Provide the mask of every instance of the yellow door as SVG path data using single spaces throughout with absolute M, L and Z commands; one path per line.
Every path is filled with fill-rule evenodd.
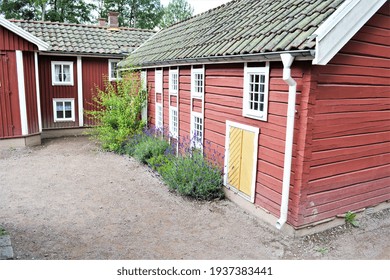
M 254 164 L 255 142 L 255 138 L 256 134 L 253 132 L 231 126 L 229 132 L 229 151 L 228 170 L 227 183 L 249 197 L 251 197 L 252 193 L 253 180 Z

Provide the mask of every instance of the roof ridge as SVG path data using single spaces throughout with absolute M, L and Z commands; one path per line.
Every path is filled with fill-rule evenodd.
M 109 29 L 113 27 L 107 26 L 102 26 L 89 24 L 73 23 L 60 22 L 56 21 L 57 22 L 47 21 L 28 20 L 18 19 L 8 19 L 8 21 L 13 22 L 29 23 L 38 24 L 58 25 L 67 26 L 73 26 L 89 28 L 104 29 Z M 120 29 L 119 30 L 119 31 L 123 30 L 130 31 L 139 31 L 155 33 L 156 31 L 150 29 L 146 29 L 129 27 L 116 27 L 116 30 Z

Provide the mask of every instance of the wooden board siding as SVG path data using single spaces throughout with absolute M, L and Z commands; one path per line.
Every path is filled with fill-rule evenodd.
M 35 62 L 34 57 L 34 52 L 23 52 L 24 76 L 25 87 L 26 105 L 27 110 L 28 130 L 29 134 L 39 133 L 39 123 L 37 103 L 36 84 Z
M 315 92 L 316 96 L 314 121 L 312 137 L 310 173 L 308 183 L 304 191 L 304 215 L 300 223 L 304 224 L 317 221 L 350 211 L 374 205 L 390 199 L 390 47 L 388 37 L 390 33 L 390 6 L 388 2 L 353 38 L 327 66 L 314 68 L 318 73 L 318 84 Z
M 17 136 L 21 136 L 22 133 L 21 128 L 21 122 L 19 105 L 18 88 L 17 72 L 16 63 L 16 55 L 14 51 L 0 51 L 0 79 L 1 83 L 0 92 L 0 138 L 7 138 Z
M 86 58 L 82 57 L 82 74 L 83 82 L 82 80 L 83 98 L 83 102 L 84 110 L 94 110 L 94 105 L 93 98 L 97 92 L 96 88 L 103 89 L 105 88 L 105 83 L 108 78 L 108 59 L 104 58 Z M 84 126 L 94 125 L 94 122 L 86 117 L 84 117 Z
M 223 155 L 225 154 L 225 140 L 226 122 L 227 120 L 251 126 L 260 128 L 258 155 L 257 176 L 255 198 L 255 204 L 256 204 L 268 210 L 276 216 L 280 212 L 281 191 L 283 172 L 284 149 L 286 125 L 286 119 L 288 94 L 288 87 L 282 79 L 282 63 L 272 62 L 270 66 L 269 108 L 268 121 L 264 122 L 242 116 L 244 67 L 244 64 L 206 65 L 205 70 L 206 81 L 205 96 L 205 142 L 209 144 L 215 149 Z M 307 63 L 295 62 L 292 74 L 298 85 L 298 90 L 302 90 L 303 68 Z M 295 129 L 295 136 L 294 151 L 297 148 L 298 128 Z M 301 94 L 298 92 L 297 101 L 297 109 L 299 112 L 299 107 Z M 296 200 L 300 197 L 297 195 L 292 197 L 292 200 Z M 296 150 L 294 156 L 293 165 L 295 166 Z M 294 173 L 291 178 L 294 179 Z
M 13 50 L 30 51 L 37 51 L 38 49 L 35 45 L 29 42 L 16 34 L 1 26 L 0 27 L 0 50 L 15 51 Z
M 75 57 L 55 56 L 39 56 L 39 67 L 41 103 L 42 121 L 42 125 L 43 129 L 63 128 L 72 127 L 78 127 L 78 102 L 77 79 L 77 61 Z M 74 86 L 52 86 L 51 67 L 51 61 L 64 61 L 73 62 L 73 70 Z M 75 110 L 75 122 L 54 122 L 53 103 L 53 98 L 74 98 Z

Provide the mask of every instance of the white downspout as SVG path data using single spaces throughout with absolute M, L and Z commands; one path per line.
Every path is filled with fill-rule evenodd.
M 285 53 L 280 55 L 284 66 L 283 73 L 283 80 L 288 84 L 289 88 L 288 98 L 287 121 L 286 134 L 284 164 L 284 166 L 281 206 L 280 213 L 280 217 L 276 224 L 277 229 L 281 229 L 287 220 L 288 210 L 289 196 L 290 186 L 291 170 L 292 158 L 293 144 L 294 128 L 295 114 L 296 92 L 296 87 L 297 83 L 291 76 L 291 66 L 295 58 L 289 53 Z

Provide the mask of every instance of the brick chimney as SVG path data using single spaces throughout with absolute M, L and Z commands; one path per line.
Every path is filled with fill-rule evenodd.
M 102 18 L 98 18 L 98 26 L 102 27 L 106 26 L 106 19 Z
M 111 28 L 117 28 L 119 26 L 118 17 L 119 13 L 117 12 L 109 12 L 108 15 L 108 27 Z

